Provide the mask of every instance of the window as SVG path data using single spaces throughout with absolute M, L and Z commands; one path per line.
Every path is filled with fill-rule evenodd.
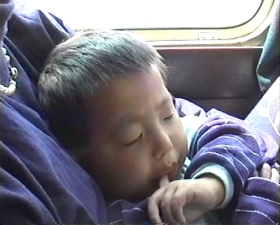
M 139 29 L 164 28 L 209 28 L 234 27 L 246 22 L 252 18 L 261 6 L 262 0 L 171 0 L 144 0 L 140 1 L 126 0 L 80 0 L 78 5 L 76 1 L 62 0 L 33 0 L 35 4 L 45 8 L 65 20 L 69 25 L 75 28 L 116 28 Z
M 266 0 L 171 0 L 81 0 L 77 1 L 61 0 L 26 0 L 55 14 L 74 29 L 87 28 L 100 29 L 104 28 L 117 29 L 128 29 L 140 34 L 150 41 L 159 42 L 173 41 L 206 42 L 213 42 L 217 43 L 221 40 L 232 40 L 249 35 L 260 27 L 266 19 L 273 8 L 274 2 L 279 0 Z M 263 30 L 267 28 L 269 24 L 264 24 Z

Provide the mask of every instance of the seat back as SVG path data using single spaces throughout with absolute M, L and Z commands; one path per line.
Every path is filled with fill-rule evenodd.
M 256 69 L 262 49 L 261 47 L 212 47 L 210 48 L 186 48 L 178 49 L 174 48 L 158 49 L 159 53 L 163 56 L 168 67 L 169 73 L 168 87 L 171 93 L 176 97 L 180 97 L 192 101 L 206 110 L 213 108 L 218 109 L 242 119 L 246 117 L 259 100 L 261 96 L 261 92 L 259 86 L 256 74 Z

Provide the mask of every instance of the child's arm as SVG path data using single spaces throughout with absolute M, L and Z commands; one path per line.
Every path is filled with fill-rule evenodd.
M 255 134 L 253 130 L 248 129 L 246 122 L 230 117 L 210 116 L 202 125 L 195 134 L 190 145 L 189 158 L 192 160 L 185 174 L 185 179 L 193 178 L 199 173 L 204 170 L 206 166 L 217 165 L 225 169 L 225 170 L 229 175 L 232 181 L 232 201 L 229 201 L 233 206 L 236 202 L 240 193 L 243 188 L 246 181 L 262 163 L 263 159 L 261 153 L 263 149 L 261 138 Z

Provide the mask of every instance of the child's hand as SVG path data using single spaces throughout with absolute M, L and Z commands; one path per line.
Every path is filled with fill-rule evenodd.
M 194 221 L 201 217 L 205 213 L 211 210 L 220 205 L 224 198 L 224 192 L 225 192 L 223 184 L 219 179 L 214 176 L 210 175 L 209 176 L 197 179 L 179 180 L 174 181 L 169 183 L 167 176 L 163 177 L 160 182 L 160 187 L 151 197 L 149 201 L 148 208 L 150 218 L 152 223 L 160 223 L 165 222 L 174 223 L 189 223 Z M 160 218 L 160 211 L 161 211 L 164 221 Z

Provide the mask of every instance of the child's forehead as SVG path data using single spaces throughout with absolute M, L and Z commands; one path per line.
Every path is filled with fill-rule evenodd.
M 158 84 L 162 84 L 161 80 L 165 83 L 162 75 L 157 65 L 153 64 L 150 65 L 150 66 L 144 69 L 135 69 L 134 71 L 130 71 L 126 72 L 125 70 L 122 74 L 117 74 L 109 81 L 102 87 L 98 90 L 103 90 L 104 92 L 108 92 L 112 90 L 113 88 L 121 86 L 120 90 L 124 89 L 129 90 L 131 86 L 135 86 L 138 87 L 143 85 L 144 86 L 152 86 L 153 90 L 159 87 L 159 85 L 155 85 L 154 81 L 153 83 L 155 75 L 160 81 Z M 119 92 L 115 92 L 116 95 Z
M 157 67 L 153 67 L 149 72 L 143 72 L 140 74 L 135 74 L 117 79 L 112 80 L 109 84 L 104 86 L 100 91 L 100 92 L 95 95 L 93 99 L 97 110 L 99 109 L 98 114 L 105 119 L 107 113 L 107 119 L 116 116 L 120 118 L 125 117 L 130 117 L 126 114 L 132 114 L 132 116 L 142 115 L 144 110 L 148 108 L 157 110 L 158 106 L 163 102 L 171 99 L 171 96 L 166 87 L 163 79 Z

